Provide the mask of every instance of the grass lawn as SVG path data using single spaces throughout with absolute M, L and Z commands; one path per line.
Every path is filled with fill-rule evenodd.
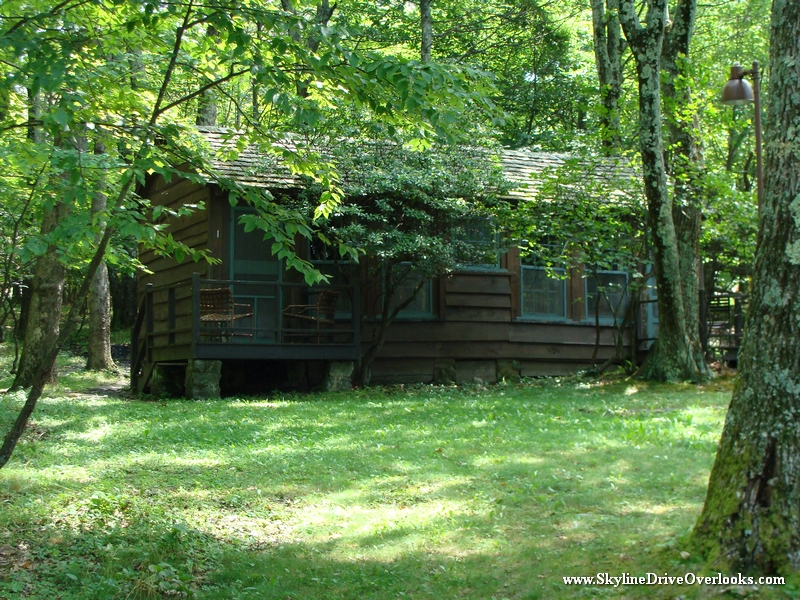
M 768 598 L 790 598 L 790 586 L 755 591 L 691 586 L 564 586 L 563 575 L 701 573 L 700 560 L 686 553 L 682 539 L 697 519 L 731 390 L 729 381 L 718 380 L 706 386 L 651 385 L 622 381 L 545 380 L 490 387 L 398 387 L 343 393 L 204 401 L 143 401 L 90 391 L 110 381 L 74 372 L 42 400 L 12 462 L 0 472 L 0 598 L 75 599 L 190 597 L 203 598 L 421 599 L 645 598 L 701 598 L 723 593 Z M 23 397 L 0 399 L 0 423 L 4 433 Z

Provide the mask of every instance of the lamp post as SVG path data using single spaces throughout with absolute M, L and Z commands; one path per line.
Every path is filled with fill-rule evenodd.
M 758 61 L 754 61 L 750 70 L 746 70 L 737 62 L 732 66 L 730 76 L 722 91 L 721 101 L 723 104 L 736 106 L 754 102 L 755 116 L 754 122 L 756 138 L 757 184 L 757 193 L 759 214 L 763 203 L 763 178 L 762 155 L 762 136 L 759 68 Z M 753 82 L 753 87 L 743 78 L 750 75 Z

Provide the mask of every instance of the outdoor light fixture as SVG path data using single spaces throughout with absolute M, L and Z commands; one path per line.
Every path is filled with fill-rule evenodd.
M 755 114 L 754 124 L 756 137 L 757 185 L 758 208 L 760 213 L 763 200 L 762 136 L 759 68 L 758 61 L 753 61 L 752 69 L 746 70 L 737 62 L 732 66 L 729 79 L 722 90 L 721 103 L 728 105 L 739 106 L 754 102 Z M 753 88 L 743 77 L 750 76 L 753 82 Z

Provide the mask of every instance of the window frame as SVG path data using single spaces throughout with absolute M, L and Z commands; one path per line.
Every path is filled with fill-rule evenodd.
M 588 287 L 590 279 L 595 279 L 593 270 L 587 265 L 584 268 L 584 310 L 585 316 L 584 320 L 593 323 L 597 322 L 603 325 L 620 325 L 624 319 L 624 315 L 628 304 L 631 301 L 628 290 L 630 279 L 630 272 L 619 269 L 597 269 L 597 275 L 621 275 L 625 277 L 625 286 L 622 292 L 624 303 L 620 305 L 621 311 L 617 313 L 617 317 L 612 316 L 603 316 L 601 307 L 601 314 L 597 320 L 594 314 L 594 296 L 590 296 Z M 610 299 L 606 293 L 606 301 L 610 304 Z M 599 280 L 596 285 L 600 285 Z
M 396 320 L 433 320 L 438 317 L 435 304 L 433 279 L 428 279 L 423 287 L 418 293 L 416 300 L 423 294 L 427 294 L 427 302 L 430 307 L 430 311 L 422 311 L 410 310 L 409 307 L 400 311 L 396 316 Z M 384 303 L 386 299 L 384 284 L 384 277 L 381 277 L 381 286 L 383 299 Z M 399 262 L 397 266 L 409 265 L 409 262 Z M 413 278 L 413 274 L 410 274 L 409 279 Z M 375 316 L 380 319 L 380 314 Z M 386 267 L 382 266 L 382 270 Z
M 488 217 L 484 219 L 474 219 L 470 222 L 466 223 L 465 227 L 469 228 L 472 223 L 485 222 L 492 231 L 492 239 L 472 239 L 469 237 L 464 237 L 461 241 L 474 246 L 491 246 L 495 258 L 495 262 L 491 264 L 487 263 L 481 264 L 459 264 L 457 271 L 480 272 L 490 272 L 507 271 L 502 265 L 502 257 L 503 253 L 500 248 L 500 232 L 495 229 L 492 219 Z
M 568 305 L 569 303 L 567 282 L 569 278 L 569 269 L 566 267 L 559 267 L 552 269 L 555 272 L 563 273 L 564 277 L 558 279 L 550 277 L 547 273 L 547 269 L 543 267 L 534 265 L 526 265 L 520 262 L 520 320 L 540 321 L 565 322 L 570 320 L 568 313 Z M 559 280 L 562 287 L 563 305 L 563 312 L 559 315 L 552 313 L 547 313 L 525 312 L 525 270 L 532 271 L 537 271 L 543 273 L 548 280 Z

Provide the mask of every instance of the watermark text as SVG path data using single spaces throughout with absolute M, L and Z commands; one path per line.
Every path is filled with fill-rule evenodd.
M 758 577 L 746 576 L 740 573 L 730 576 L 719 573 L 713 576 L 697 575 L 691 572 L 678 576 L 674 576 L 667 573 L 661 575 L 651 572 L 637 576 L 624 572 L 619 575 L 612 575 L 608 573 L 597 573 L 592 576 L 563 576 L 564 585 L 578 585 L 611 586 L 615 588 L 622 586 L 645 585 L 742 585 L 785 585 L 785 578 L 777 576 L 771 577 Z

